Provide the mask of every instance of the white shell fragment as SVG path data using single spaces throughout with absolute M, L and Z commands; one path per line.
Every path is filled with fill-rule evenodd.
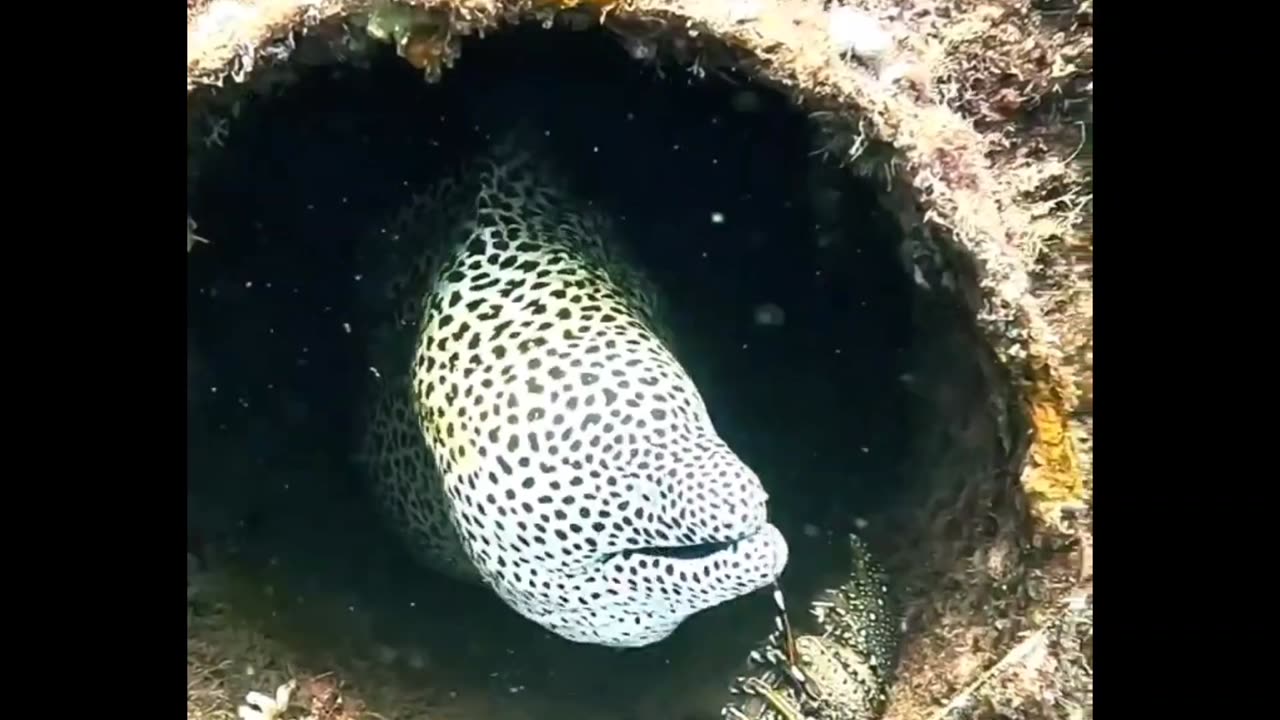
M 241 720 L 275 720 L 288 708 L 292 694 L 296 687 L 296 680 L 290 680 L 289 682 L 281 685 L 277 688 L 273 697 L 254 691 L 247 694 L 245 698 L 246 705 L 241 705 L 236 712 Z
M 842 55 L 853 55 L 859 59 L 876 65 L 885 58 L 894 45 L 892 36 L 873 16 L 852 7 L 841 5 L 832 8 L 828 14 L 828 32 L 835 46 Z
M 189 253 L 197 242 L 202 243 L 209 244 L 209 240 L 196 234 L 197 223 L 188 215 L 187 226 L 187 250 Z

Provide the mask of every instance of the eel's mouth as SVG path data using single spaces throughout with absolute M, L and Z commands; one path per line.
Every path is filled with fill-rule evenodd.
M 603 562 L 618 560 L 624 562 L 634 556 L 686 561 L 696 561 L 705 560 L 717 555 L 724 556 L 736 555 L 743 547 L 761 543 L 767 545 L 771 541 L 763 535 L 770 531 L 777 532 L 768 521 L 763 501 L 755 516 L 733 528 L 726 528 L 724 539 L 707 539 L 702 542 L 676 545 L 652 545 L 622 550 L 611 553 L 602 558 Z
M 602 559 L 606 562 L 616 559 L 625 561 L 634 556 L 662 558 L 682 560 L 703 560 L 718 554 L 735 554 L 741 545 L 759 537 L 768 526 L 764 525 L 729 540 L 711 541 L 694 544 L 632 548 L 612 553 Z
M 735 550 L 743 538 L 732 541 L 707 542 L 691 545 L 659 547 L 651 547 L 627 550 L 613 554 L 621 557 L 625 560 L 634 555 L 691 560 L 707 558 L 714 554 L 727 550 Z

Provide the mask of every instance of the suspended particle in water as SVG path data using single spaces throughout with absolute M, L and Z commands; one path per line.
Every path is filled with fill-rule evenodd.
M 779 327 L 785 324 L 785 312 L 781 307 L 773 303 L 762 303 L 755 307 L 753 313 L 753 318 L 756 325 L 764 327 Z
M 753 91 L 747 90 L 743 90 L 734 94 L 731 99 L 731 104 L 735 111 L 742 113 L 753 113 L 760 110 L 762 105 L 762 101 L 759 95 Z

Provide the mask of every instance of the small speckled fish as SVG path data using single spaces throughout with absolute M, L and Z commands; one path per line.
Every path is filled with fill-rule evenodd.
M 723 707 L 722 716 L 731 720 L 793 720 L 800 717 L 815 720 L 877 720 L 883 712 L 894 677 L 899 641 L 898 613 L 892 605 L 886 575 L 861 538 L 850 535 L 852 571 L 848 580 L 837 588 L 821 592 L 812 608 L 822 633 L 793 636 L 781 590 L 774 590 L 778 611 L 775 630 L 762 649 L 751 653 L 752 663 L 764 666 L 756 675 L 738 679 L 731 690 L 746 697 Z
M 426 564 L 457 577 L 480 579 L 518 613 L 568 640 L 620 647 L 642 646 L 663 640 L 691 615 L 762 588 L 779 576 L 788 560 L 787 543 L 767 518 L 766 494 L 756 476 L 717 435 L 697 389 L 670 350 L 657 321 L 655 296 L 614 242 L 606 221 L 577 203 L 527 144 L 513 135 L 480 158 L 459 178 L 416 200 L 397 223 L 402 269 L 388 284 L 396 316 L 373 350 L 380 373 L 361 455 L 392 518 Z

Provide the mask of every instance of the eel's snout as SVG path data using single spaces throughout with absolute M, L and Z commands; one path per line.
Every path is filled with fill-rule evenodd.
M 761 569 L 751 590 L 757 589 L 773 582 L 782 574 L 789 560 L 789 545 L 779 529 L 771 523 L 766 523 L 760 531 L 740 543 L 749 542 L 750 546 L 745 554 L 749 557 L 753 556 L 759 558 L 757 566 Z

